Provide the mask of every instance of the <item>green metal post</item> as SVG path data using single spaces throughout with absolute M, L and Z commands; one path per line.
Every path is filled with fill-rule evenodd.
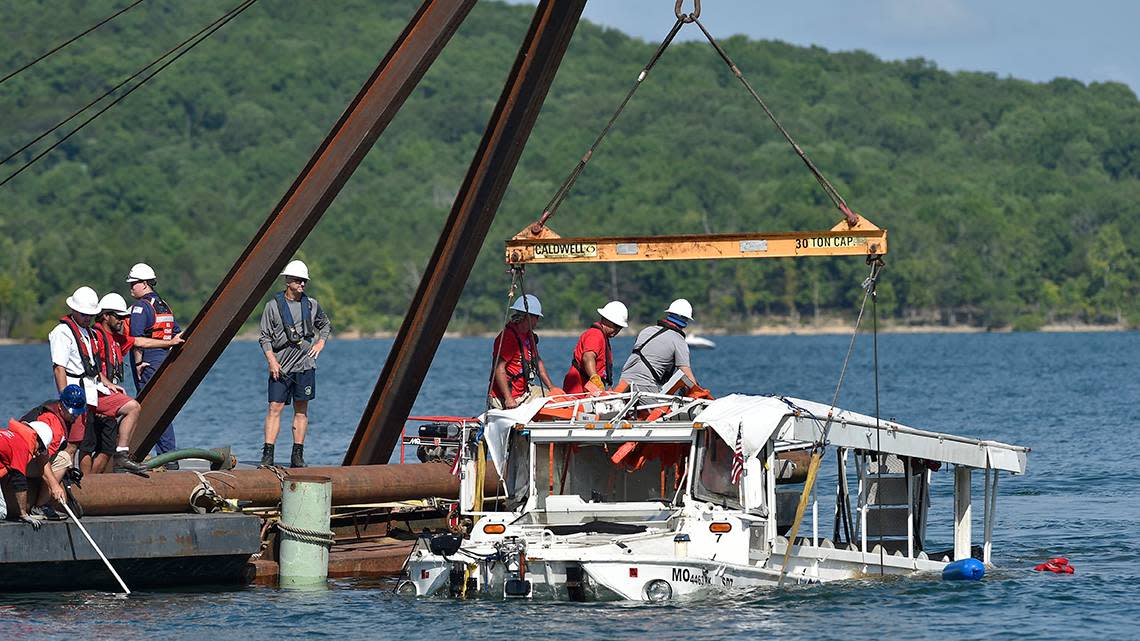
M 284 479 L 282 486 L 282 503 L 280 527 L 279 568 L 280 587 L 325 585 L 327 579 L 329 551 L 333 535 L 329 528 L 331 511 L 332 483 L 329 477 L 295 475 Z

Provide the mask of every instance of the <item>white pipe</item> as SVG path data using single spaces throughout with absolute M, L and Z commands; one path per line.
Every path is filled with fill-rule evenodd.
M 63 506 L 68 515 L 78 527 L 97 553 L 122 588 L 124 594 L 129 595 L 131 592 L 125 583 L 83 525 L 65 501 Z
M 911 467 L 911 458 L 907 457 L 903 459 L 904 463 L 904 473 L 906 482 L 907 498 L 907 558 L 914 558 L 914 516 L 913 505 L 914 507 Z
M 984 544 L 983 551 L 984 563 L 988 565 L 991 563 L 992 537 L 993 524 L 996 519 L 996 508 L 997 488 L 999 472 L 995 469 L 992 482 L 992 488 L 987 486 L 987 492 L 986 519 L 984 525 Z

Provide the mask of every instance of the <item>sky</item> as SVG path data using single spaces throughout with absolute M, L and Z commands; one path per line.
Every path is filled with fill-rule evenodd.
M 983 71 L 1035 81 L 1046 81 L 1059 76 L 1088 82 L 1112 80 L 1125 83 L 1140 95 L 1140 0 L 702 0 L 701 21 L 717 39 L 740 33 L 758 39 L 776 39 L 799 45 L 817 45 L 833 51 L 863 49 L 889 61 L 920 57 L 934 61 L 941 69 Z M 592 22 L 614 28 L 649 41 L 659 42 L 674 23 L 673 0 L 590 0 L 583 15 Z M 697 39 L 703 36 L 691 25 L 682 30 L 680 39 Z M 536 4 L 533 0 L 509 0 L 516 4 Z M 684 0 L 685 11 L 692 11 L 693 0 Z

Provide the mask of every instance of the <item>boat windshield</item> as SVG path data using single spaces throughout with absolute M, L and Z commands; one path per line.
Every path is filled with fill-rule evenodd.
M 741 509 L 739 488 L 731 482 L 734 450 L 714 433 L 709 430 L 701 434 L 698 441 L 699 452 L 697 474 L 693 488 L 693 493 L 695 498 L 717 504 L 730 509 Z
M 576 495 L 585 502 L 604 503 L 631 502 L 658 502 L 671 503 L 683 479 L 691 448 L 691 441 L 672 443 L 667 442 L 641 443 L 574 443 L 536 444 L 535 461 L 535 485 L 541 502 L 549 495 Z

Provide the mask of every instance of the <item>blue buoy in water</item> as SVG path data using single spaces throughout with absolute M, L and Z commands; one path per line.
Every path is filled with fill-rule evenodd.
M 968 580 L 974 581 L 982 579 L 985 573 L 985 568 L 982 562 L 973 558 L 967 558 L 950 563 L 945 567 L 942 573 L 942 579 L 951 581 Z

